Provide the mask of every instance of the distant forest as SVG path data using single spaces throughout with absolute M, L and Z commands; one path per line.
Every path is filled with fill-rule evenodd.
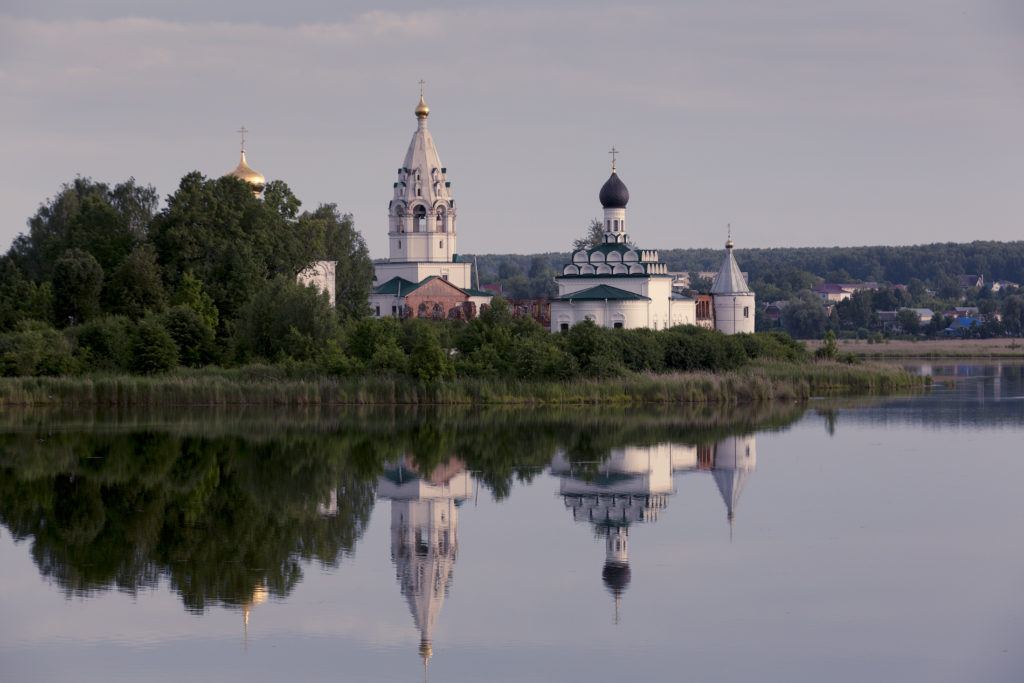
M 975 241 L 968 243 L 942 243 L 908 246 L 896 246 L 736 249 L 735 256 L 742 270 L 748 273 L 751 286 L 763 300 L 774 299 L 811 286 L 820 281 L 842 283 L 871 281 L 894 284 L 907 284 L 916 279 L 928 287 L 940 292 L 957 286 L 957 276 L 963 274 L 981 274 L 987 284 L 1000 279 L 1024 284 L 1024 242 Z M 497 254 L 476 255 L 481 284 L 501 284 L 507 296 L 546 296 L 556 291 L 552 279 L 569 259 L 569 253 L 544 253 L 531 255 Z M 666 249 L 660 251 L 661 260 L 667 264 L 670 271 L 717 271 L 722 260 L 724 249 Z

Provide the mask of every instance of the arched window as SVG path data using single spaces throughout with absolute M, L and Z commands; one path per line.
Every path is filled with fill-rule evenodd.
M 446 232 L 447 225 L 445 219 L 445 213 L 443 209 L 439 208 L 436 215 L 436 223 L 438 231 L 442 232 Z
M 422 205 L 414 207 L 413 218 L 413 232 L 425 232 L 426 210 Z

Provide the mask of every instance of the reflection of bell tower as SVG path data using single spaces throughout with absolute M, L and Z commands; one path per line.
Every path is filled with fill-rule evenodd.
M 628 561 L 629 527 L 635 523 L 656 521 L 674 490 L 672 472 L 693 469 L 696 465 L 697 453 L 695 448 L 674 444 L 660 444 L 655 446 L 613 449 L 608 459 L 600 463 L 572 463 L 562 454 L 555 455 L 550 470 L 560 478 L 560 490 L 565 506 L 571 510 L 575 521 L 592 524 L 597 534 L 605 539 L 606 557 L 601 579 L 615 598 L 615 619 L 618 623 L 619 599 L 632 579 Z
M 716 444 L 712 475 L 726 505 L 731 538 L 737 504 L 750 473 L 756 468 L 756 456 L 755 439 L 753 435 L 730 437 Z
M 426 478 L 421 477 L 412 463 L 404 459 L 396 465 L 386 468 L 385 475 L 378 480 L 377 496 L 391 500 L 391 555 L 402 595 L 406 598 L 417 629 L 421 636 L 419 651 L 425 666 L 432 655 L 431 635 L 451 583 L 458 550 L 458 504 L 472 496 L 472 481 L 462 462 L 453 458 L 446 463 L 438 467 Z
M 615 622 L 618 624 L 619 599 L 631 580 L 631 572 L 628 562 L 628 525 L 607 529 L 606 544 L 606 558 L 602 573 L 602 578 L 605 585 L 615 598 Z

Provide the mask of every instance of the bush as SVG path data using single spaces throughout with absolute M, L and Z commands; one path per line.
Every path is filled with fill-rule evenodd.
M 76 373 L 79 365 L 73 356 L 71 343 L 65 335 L 44 322 L 38 321 L 23 321 L 17 325 L 15 331 L 0 335 L 0 372 L 6 376 L 65 375 Z
M 168 371 L 177 365 L 179 358 L 177 346 L 168 330 L 164 327 L 161 320 L 153 314 L 141 319 L 136 328 L 132 340 L 132 353 L 131 370 L 136 373 L 147 374 L 154 374 Z
M 237 331 L 239 350 L 243 357 L 253 355 L 270 360 L 279 360 L 290 357 L 296 360 L 311 360 L 321 350 L 325 348 L 329 340 L 338 338 L 340 332 L 336 315 L 330 307 L 328 296 L 312 287 L 303 286 L 284 276 L 278 276 L 268 281 L 256 295 L 241 308 Z
M 178 348 L 179 360 L 182 364 L 192 367 L 199 367 L 216 362 L 216 351 L 214 331 L 197 311 L 187 305 L 179 305 L 171 308 L 162 317 L 163 324 Z
M 131 364 L 133 324 L 127 317 L 118 315 L 105 315 L 69 329 L 77 344 L 77 354 L 84 368 L 95 370 L 127 370 Z
M 419 324 L 411 327 L 414 337 L 409 356 L 409 374 L 421 381 L 432 381 L 454 376 L 454 368 L 451 360 L 441 346 L 436 332 L 430 324 Z
M 612 335 L 614 331 L 599 327 L 592 321 L 587 319 L 575 325 L 567 332 L 559 333 L 558 340 L 562 350 L 574 358 L 579 368 L 579 372 L 585 376 L 594 378 L 613 377 L 622 374 L 623 368 L 621 361 L 615 351 L 615 344 Z
M 720 331 L 685 325 L 671 328 L 665 332 L 665 367 L 670 370 L 685 371 L 694 371 L 703 370 L 715 372 L 731 370 L 740 367 L 748 362 L 748 357 L 743 343 L 734 335 L 726 335 Z

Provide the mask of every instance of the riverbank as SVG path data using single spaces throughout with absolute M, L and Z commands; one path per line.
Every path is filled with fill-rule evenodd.
M 877 364 L 853 365 L 829 362 L 758 362 L 733 372 L 711 373 L 634 374 L 610 379 L 588 379 L 564 382 L 511 380 L 496 378 L 462 378 L 422 383 L 405 377 L 379 376 L 349 378 L 326 375 L 291 376 L 286 369 L 268 366 L 227 369 L 185 370 L 157 376 L 110 375 L 85 375 L 77 377 L 30 377 L 0 378 L 0 406 L 210 406 L 235 405 L 288 406 L 336 405 L 537 405 L 660 403 L 742 403 L 777 400 L 800 400 L 818 396 L 879 393 L 925 387 L 929 381 L 891 365 Z
M 1016 338 L 995 338 L 991 339 L 942 339 L 911 341 L 907 340 L 891 340 L 870 344 L 865 340 L 837 340 L 839 353 L 852 353 L 861 358 L 872 359 L 933 358 L 1012 358 L 1024 360 L 1024 340 Z M 823 344 L 822 340 L 808 340 L 803 341 L 812 352 Z

